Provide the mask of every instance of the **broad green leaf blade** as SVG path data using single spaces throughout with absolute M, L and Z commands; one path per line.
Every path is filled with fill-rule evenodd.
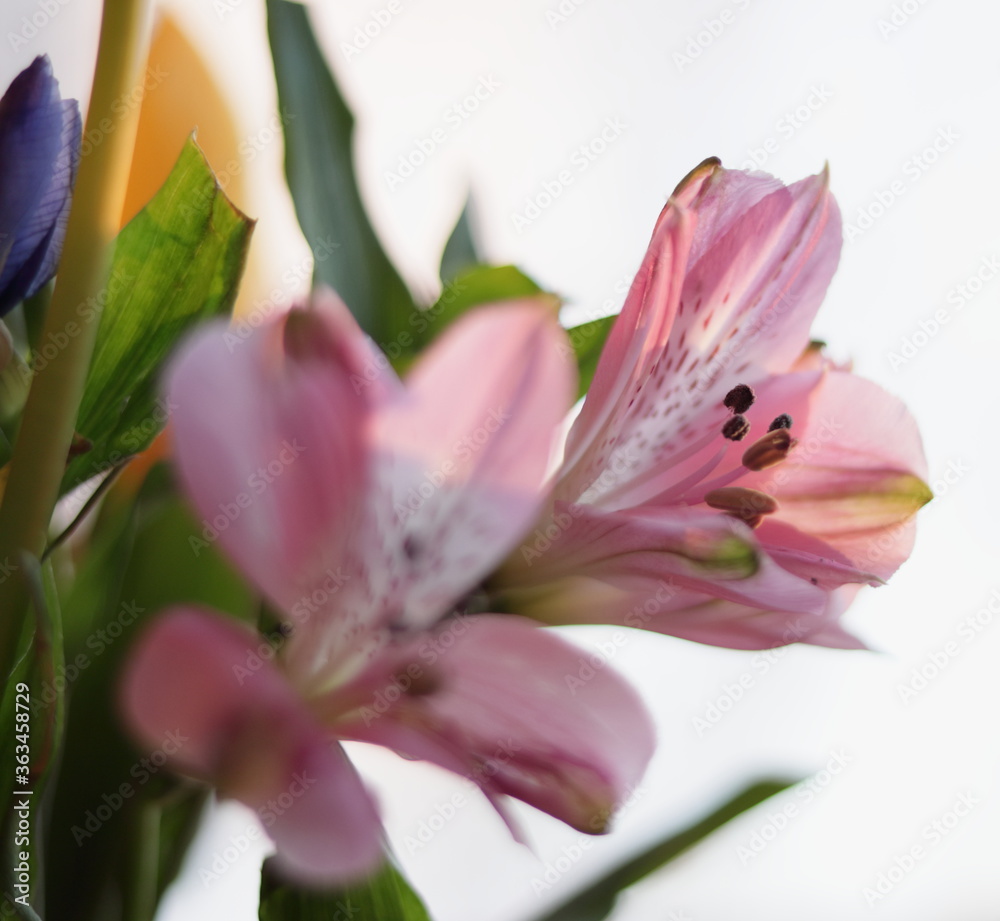
M 415 305 L 402 279 L 382 249 L 360 197 L 353 162 L 352 142 L 354 119 L 337 86 L 313 34 L 305 5 L 284 0 L 267 0 L 268 28 L 280 107 L 284 124 L 287 179 L 301 227 L 315 257 L 314 279 L 334 288 L 366 331 L 376 340 L 385 341 Z
M 471 215 L 472 207 L 471 198 L 468 197 L 443 251 L 440 269 L 440 278 L 446 283 L 483 262 L 478 252 L 473 232 Z
M 93 443 L 92 449 L 72 460 L 62 485 L 63 492 L 104 471 L 128 455 L 145 449 L 164 425 L 170 409 L 158 395 L 158 380 L 162 367 L 180 337 L 197 322 L 231 310 L 243 269 L 253 223 L 227 200 L 196 143 L 187 142 L 169 178 L 159 192 L 118 235 L 95 350 L 75 428 Z M 80 305 L 81 319 L 98 308 L 93 304 Z M 43 343 L 38 355 L 44 361 L 47 344 Z
M 430 921 L 430 917 L 421 901 L 394 867 L 387 863 L 383 870 L 365 883 L 342 889 L 323 893 L 300 890 L 271 881 L 266 872 L 263 879 L 259 915 L 260 921 L 358 921 Z
M 409 323 L 413 350 L 418 352 L 424 348 L 449 325 L 473 307 L 492 302 L 534 296 L 545 293 L 534 281 L 513 266 L 492 267 L 480 266 L 463 273 L 446 284 L 438 300 L 428 308 L 413 315 Z M 555 310 L 556 302 L 553 296 L 553 305 Z
M 657 843 L 592 884 L 565 903 L 535 921 L 602 921 L 610 915 L 621 892 L 663 866 L 737 816 L 793 785 L 796 781 L 782 779 L 761 781 L 746 788 L 696 824 Z
M 617 316 L 613 315 L 595 320 L 566 330 L 575 352 L 579 371 L 579 383 L 578 398 L 585 396 L 591 384 L 604 345 Z

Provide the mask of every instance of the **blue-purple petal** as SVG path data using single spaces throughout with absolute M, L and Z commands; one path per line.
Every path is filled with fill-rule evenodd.
M 81 129 L 79 110 L 74 100 L 61 101 L 48 59 L 43 56 L 38 58 L 16 78 L 0 102 L 0 252 L 8 251 L 0 271 L 0 316 L 26 297 L 35 293 L 54 273 L 65 232 L 70 195 L 78 164 Z

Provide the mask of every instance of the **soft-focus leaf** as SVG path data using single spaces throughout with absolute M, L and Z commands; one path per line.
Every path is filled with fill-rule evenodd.
M 608 316 L 566 330 L 576 355 L 579 372 L 579 383 L 578 398 L 583 397 L 589 389 L 604 345 L 617 316 Z
M 660 868 L 737 816 L 791 786 L 795 781 L 781 779 L 761 781 L 748 787 L 697 823 L 660 841 L 593 883 L 564 904 L 540 917 L 536 921 L 602 921 L 610 915 L 621 892 Z
M 62 484 L 64 492 L 148 446 L 165 423 L 170 411 L 158 396 L 157 383 L 161 367 L 181 335 L 197 322 L 231 309 L 245 260 L 253 223 L 236 209 L 223 194 L 198 147 L 189 140 L 165 186 L 121 232 L 117 239 L 95 351 L 75 428 L 93 443 L 93 448 L 72 461 Z M 97 308 L 85 303 L 78 308 L 82 319 Z M 40 360 L 44 360 L 49 343 L 41 343 Z
M 366 331 L 376 340 L 385 341 L 415 307 L 402 279 L 382 249 L 360 197 L 353 162 L 352 142 L 354 119 L 337 86 L 313 34 L 305 5 L 284 0 L 267 0 L 269 34 L 285 135 L 286 175 L 301 227 L 314 256 L 314 279 L 334 288 Z
M 421 901 L 398 871 L 387 863 L 381 872 L 364 883 L 334 891 L 316 892 L 301 890 L 272 881 L 266 872 L 263 880 L 259 915 L 260 921 L 361 921 L 430 921 L 430 917 Z
M 543 293 L 542 289 L 531 279 L 513 266 L 491 267 L 479 266 L 461 274 L 446 284 L 438 300 L 431 306 L 414 314 L 409 321 L 409 333 L 413 340 L 412 347 L 415 352 L 425 347 L 449 325 L 471 308 L 487 303 L 532 296 Z M 553 297 L 554 310 L 556 302 Z
M 39 708 L 38 701 L 44 689 L 51 689 L 57 676 L 64 672 L 62 623 L 51 566 L 25 556 L 19 565 L 30 588 L 32 616 L 26 619 L 21 635 L 13 672 L 5 686 L 0 705 L 0 719 L 9 729 L 0 746 L 0 769 L 13 781 L 0 792 L 0 816 L 6 831 L 19 818 L 10 810 L 15 806 L 26 806 L 33 839 L 39 838 L 44 812 L 45 792 L 60 753 L 64 718 L 63 694 L 55 694 L 51 707 Z M 8 848 L 14 838 L 5 834 L 0 842 L 0 879 L 5 885 L 13 876 L 12 869 L 25 849 Z M 43 855 L 40 849 L 27 849 L 31 878 L 39 882 L 43 877 Z M 17 749 L 26 743 L 30 773 L 15 768 Z M 32 905 L 37 908 L 40 893 L 36 889 L 31 894 Z
M 472 205 L 470 197 L 466 202 L 462 210 L 443 251 L 440 269 L 440 278 L 446 283 L 461 274 L 484 262 L 478 253 L 472 226 L 471 212 Z
M 46 917 L 91 917 L 96 904 L 104 904 L 106 921 L 129 921 L 127 903 L 134 830 L 146 810 L 159 808 L 159 891 L 172 879 L 202 804 L 197 787 L 190 790 L 163 768 L 163 759 L 139 752 L 124 733 L 119 719 L 118 686 L 121 663 L 144 624 L 166 605 L 182 602 L 211 606 L 250 621 L 256 616 L 257 601 L 212 544 L 206 548 L 198 542 L 203 528 L 177 496 L 163 466 L 152 470 L 134 503 L 120 508 L 105 502 L 91 539 L 91 551 L 64 607 L 67 703 L 65 752 L 53 800 L 45 848 L 48 864 Z M 158 807 L 150 801 L 167 797 Z

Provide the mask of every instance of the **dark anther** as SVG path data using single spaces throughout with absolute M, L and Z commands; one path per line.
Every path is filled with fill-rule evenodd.
M 781 429 L 790 429 L 793 423 L 792 417 L 790 415 L 783 413 L 776 417 L 771 423 L 768 429 L 769 432 Z
M 749 433 L 750 429 L 749 423 L 745 417 L 738 414 L 727 420 L 722 428 L 722 433 L 725 438 L 734 441 L 740 441 Z
M 723 402 L 726 407 L 736 414 L 743 414 L 752 406 L 755 400 L 755 394 L 750 386 L 743 384 L 739 384 L 728 392 Z
M 421 549 L 420 544 L 412 535 L 405 537 L 403 544 L 403 550 L 407 558 L 412 561 L 416 559 L 419 554 Z

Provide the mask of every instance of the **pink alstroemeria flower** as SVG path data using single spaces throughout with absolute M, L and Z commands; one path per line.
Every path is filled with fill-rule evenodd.
M 200 331 L 173 362 L 168 381 L 180 477 L 205 526 L 193 549 L 214 538 L 283 617 L 287 635 L 275 653 L 255 632 L 213 611 L 175 607 L 158 618 L 137 643 L 125 675 L 122 699 L 126 720 L 141 743 L 154 748 L 168 731 L 188 738 L 172 765 L 257 810 L 277 846 L 276 858 L 288 874 L 308 883 L 333 883 L 366 874 L 382 859 L 381 830 L 375 807 L 338 740 L 380 743 L 407 757 L 425 759 L 472 779 L 501 810 L 504 795 L 514 796 L 590 833 L 603 831 L 614 808 L 640 778 L 653 751 L 652 723 L 634 691 L 608 668 L 579 681 L 584 654 L 530 620 L 469 612 L 464 600 L 516 545 L 539 514 L 555 428 L 572 400 L 573 373 L 550 305 L 530 300 L 481 308 L 458 322 L 422 357 L 402 384 L 332 293 L 255 331 L 246 341 L 220 324 Z
M 553 623 L 619 623 L 731 648 L 765 648 L 797 641 L 850 648 L 862 645 L 837 620 L 861 584 L 881 584 L 911 552 L 915 513 L 930 497 L 922 446 L 915 422 L 901 403 L 874 384 L 832 365 L 809 340 L 809 328 L 839 260 L 842 224 L 824 172 L 786 187 L 766 174 L 723 169 L 713 158 L 684 178 L 658 219 L 648 251 L 602 353 L 589 393 L 569 434 L 566 455 L 548 514 L 492 583 L 505 607 Z

